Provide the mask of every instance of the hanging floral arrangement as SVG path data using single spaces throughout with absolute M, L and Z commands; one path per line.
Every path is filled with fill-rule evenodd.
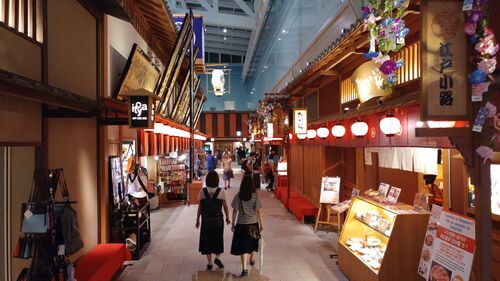
M 386 78 L 381 88 L 390 92 L 398 80 L 397 70 L 404 65 L 404 61 L 400 59 L 396 61 L 390 58 L 389 53 L 399 51 L 405 44 L 405 37 L 409 34 L 409 29 L 405 27 L 405 23 L 402 18 L 410 0 L 368 0 L 368 6 L 362 7 L 365 25 L 369 32 L 369 39 L 370 45 L 369 52 L 365 53 L 364 57 L 373 60 L 380 65 L 379 70 L 384 74 Z
M 469 75 L 469 80 L 472 85 L 472 102 L 479 102 L 484 101 L 485 103 L 478 112 L 474 125 L 473 130 L 477 132 L 481 132 L 485 119 L 489 118 L 493 118 L 493 132 L 491 141 L 489 146 L 480 146 L 476 151 L 485 161 L 489 159 L 493 156 L 493 152 L 492 148 L 496 143 L 500 142 L 499 134 L 500 128 L 500 114 L 497 114 L 497 110 L 496 106 L 489 102 L 492 88 L 491 85 L 496 81 L 492 75 L 496 68 L 497 63 L 496 56 L 499 50 L 499 45 L 497 44 L 495 36 L 489 24 L 489 12 L 490 14 L 489 0 L 474 0 L 470 5 L 464 6 L 464 10 L 466 10 L 467 20 L 464 26 L 464 31 L 469 37 L 469 41 L 473 48 L 473 56 L 471 61 L 474 63 L 473 70 Z

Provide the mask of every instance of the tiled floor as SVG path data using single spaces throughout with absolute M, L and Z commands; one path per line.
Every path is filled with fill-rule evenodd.
M 224 237 L 226 253 L 222 255 L 222 260 L 225 264 L 225 270 L 206 271 L 206 257 L 201 255 L 198 251 L 199 230 L 195 228 L 195 220 L 197 205 L 174 207 L 153 212 L 153 240 L 148 249 L 139 261 L 133 262 L 132 266 L 127 267 L 118 280 L 123 281 L 139 280 L 144 281 L 155 280 L 176 281 L 201 281 L 258 280 L 305 281 L 326 280 L 330 281 L 341 280 L 347 280 L 339 271 L 334 259 L 330 259 L 330 254 L 335 254 L 337 233 L 313 232 L 311 225 L 301 225 L 292 214 L 287 212 L 279 201 L 273 198 L 270 192 L 262 190 L 259 194 L 263 201 L 264 207 L 264 229 L 263 236 L 265 240 L 263 267 L 260 271 L 259 259 L 254 267 L 249 267 L 250 273 L 249 277 L 240 278 L 241 266 L 239 256 L 233 256 L 228 253 L 231 244 L 232 234 L 228 225 L 225 230 Z M 239 169 L 235 169 L 235 180 L 232 188 L 227 191 L 227 196 L 229 203 L 236 193 L 242 176 Z

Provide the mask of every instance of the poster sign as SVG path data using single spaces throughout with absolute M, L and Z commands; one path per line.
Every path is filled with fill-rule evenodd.
M 397 203 L 399 196 L 401 192 L 401 188 L 393 187 L 391 187 L 387 196 L 388 201 L 391 203 Z
M 293 110 L 293 117 L 294 133 L 297 134 L 306 134 L 307 132 L 307 109 L 303 108 L 296 108 L 294 109 Z
M 390 185 L 386 183 L 380 183 L 378 191 L 379 192 L 381 196 L 387 197 L 389 189 L 390 189 Z
M 422 30 L 421 55 L 422 67 L 421 87 L 423 96 L 421 115 L 421 120 L 467 120 L 468 105 L 467 86 L 467 72 L 466 65 L 468 61 L 466 55 L 467 42 L 466 35 L 463 31 L 464 21 L 464 14 L 462 10 L 463 0 L 421 0 Z
M 122 173 L 122 167 L 121 158 L 118 156 L 114 156 L 109 159 L 110 164 L 111 182 L 111 186 L 113 197 L 113 202 L 116 206 L 118 205 L 120 201 L 124 199 L 124 187 Z
M 360 190 L 356 188 L 353 188 L 352 191 L 351 195 L 351 199 L 357 196 L 359 196 L 360 192 Z
M 434 204 L 432 207 L 431 213 L 428 224 L 421 255 L 419 261 L 418 274 L 427 280 L 430 270 L 430 260 L 433 252 L 435 239 L 439 221 L 442 210 L 442 206 Z
M 153 114 L 152 107 L 151 98 L 147 96 L 130 96 L 129 103 L 129 128 L 152 128 L 152 120 L 154 119 Z
M 323 177 L 322 180 L 321 186 L 320 203 L 329 204 L 338 204 L 339 202 L 340 182 L 340 178 L 338 177 Z
M 443 210 L 441 213 L 436 233 L 435 240 L 428 240 L 427 236 L 424 244 L 433 246 L 433 251 L 429 262 L 430 266 L 429 272 L 426 280 L 456 280 L 465 281 L 469 280 L 472 266 L 475 249 L 475 221 L 471 218 L 458 215 L 448 211 Z

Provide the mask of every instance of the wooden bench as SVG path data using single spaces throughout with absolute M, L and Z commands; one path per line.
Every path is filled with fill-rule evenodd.
M 79 281 L 108 281 L 121 269 L 124 262 L 131 260 L 131 253 L 125 246 L 125 244 L 99 244 L 93 248 L 90 252 L 80 259 L 77 263 L 75 271 L 75 279 Z
M 318 211 L 318 207 L 317 207 L 311 203 L 306 199 L 300 196 L 296 197 L 298 198 L 290 198 L 288 207 L 292 213 L 296 216 L 297 220 L 302 221 L 300 222 L 304 223 L 304 217 L 307 216 L 316 216 Z

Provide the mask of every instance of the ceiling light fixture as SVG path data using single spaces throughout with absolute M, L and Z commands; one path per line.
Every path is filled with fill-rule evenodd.
M 427 121 L 427 124 L 429 128 L 452 128 L 455 126 L 456 122 L 454 121 Z
M 223 33 L 227 33 L 227 29 L 225 27 L 223 30 Z

